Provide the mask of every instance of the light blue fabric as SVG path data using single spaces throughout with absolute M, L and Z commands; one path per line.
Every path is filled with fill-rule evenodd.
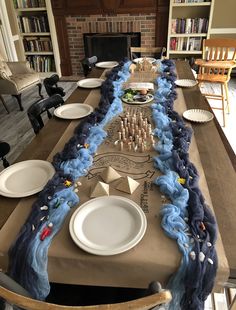
M 153 133 L 159 140 L 155 147 L 156 151 L 161 155 L 153 158 L 155 167 L 161 171 L 164 175 L 157 178 L 154 183 L 160 187 L 161 192 L 167 196 L 171 201 L 171 203 L 163 205 L 161 212 L 162 217 L 162 221 L 161 225 L 168 236 L 176 241 L 182 254 L 181 264 L 178 270 L 171 278 L 168 284 L 168 288 L 171 290 L 173 299 L 169 305 L 169 310 L 176 310 L 180 309 L 180 304 L 184 291 L 184 279 L 189 260 L 189 254 L 192 247 L 191 240 L 188 235 L 188 225 L 184 219 L 188 217 L 187 204 L 189 196 L 188 191 L 181 186 L 178 181 L 178 175 L 173 170 L 173 161 L 172 157 L 173 139 L 172 131 L 170 126 L 171 120 L 166 114 L 164 106 L 162 106 L 168 98 L 171 91 L 172 84 L 163 78 L 159 76 L 156 81 L 158 88 L 155 94 L 155 102 L 152 106 L 152 117 L 156 127 L 153 131 Z

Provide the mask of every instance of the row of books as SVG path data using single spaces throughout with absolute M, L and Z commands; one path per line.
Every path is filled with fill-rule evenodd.
M 55 72 L 55 65 L 54 58 L 51 56 L 27 56 L 27 61 L 29 61 L 30 65 L 35 71 L 40 72 Z
M 46 0 L 13 0 L 14 6 L 16 9 L 19 8 L 31 8 L 44 7 L 46 6 L 45 1 Z
M 174 0 L 174 3 L 199 3 L 206 2 L 210 2 L 210 0 Z
M 177 38 L 175 37 L 170 39 L 170 50 L 175 51 L 201 51 L 202 45 L 202 38 L 190 37 L 189 38 L 183 37 L 179 37 Z
M 38 51 L 36 52 L 43 51 L 52 51 L 52 45 L 51 38 L 49 37 L 26 37 L 23 39 L 23 43 L 25 51 L 26 52 L 31 52 Z
M 47 16 L 48 15 L 44 14 L 42 15 L 32 16 L 28 17 L 24 16 L 18 16 L 18 22 L 20 30 L 22 33 L 33 32 L 49 32 L 49 26 Z
M 172 34 L 181 33 L 191 34 L 192 33 L 207 33 L 208 29 L 208 19 L 206 18 L 176 18 L 171 20 L 171 32 Z

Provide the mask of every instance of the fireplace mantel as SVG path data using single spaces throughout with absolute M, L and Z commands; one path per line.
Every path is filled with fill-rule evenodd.
M 73 15 L 96 14 L 114 14 L 135 13 L 150 13 L 155 11 L 157 4 L 157 0 L 78 0 L 52 0 L 52 4 L 53 10 L 55 15 Z M 167 1 L 162 0 L 163 3 Z
M 102 15 L 102 17 L 106 18 L 106 16 L 112 17 L 121 14 L 141 15 L 144 14 L 154 14 L 155 18 L 155 36 L 153 46 L 166 46 L 167 37 L 169 6 L 169 0 L 78 0 L 51 0 L 55 22 L 58 39 L 59 51 L 60 51 L 61 71 L 63 76 L 67 76 L 72 75 L 72 68 L 68 35 L 68 26 L 66 20 L 67 17 L 72 16 L 81 16 L 83 17 L 95 15 Z

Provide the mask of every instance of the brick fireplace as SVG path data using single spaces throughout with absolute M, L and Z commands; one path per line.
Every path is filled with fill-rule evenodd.
M 74 0 L 51 0 L 57 33 L 61 64 L 62 75 L 77 75 L 82 73 L 80 62 L 85 56 L 83 38 L 83 33 L 141 33 L 141 46 L 145 47 L 166 46 L 168 23 L 169 1 L 165 0 Z
M 82 69 L 79 61 L 85 57 L 83 37 L 84 33 L 119 33 L 141 32 L 141 46 L 146 47 L 155 47 L 155 27 L 156 15 L 153 13 L 148 14 L 118 14 L 113 16 L 105 15 L 76 16 L 70 16 L 66 17 L 67 32 L 68 34 L 69 50 L 71 59 L 72 69 L 73 75 L 77 75 L 82 73 Z

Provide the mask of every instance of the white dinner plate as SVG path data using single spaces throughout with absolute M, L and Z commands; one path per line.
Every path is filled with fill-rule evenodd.
M 60 118 L 67 119 L 77 119 L 82 118 L 90 114 L 93 110 L 93 109 L 90 105 L 86 104 L 76 103 L 72 103 L 74 104 L 69 104 L 63 105 L 59 107 L 54 110 L 54 115 Z
M 206 122 L 211 121 L 214 117 L 214 115 L 210 112 L 206 110 L 195 109 L 192 109 L 188 110 L 183 113 L 183 117 L 188 120 L 195 122 L 203 123 Z
M 96 67 L 101 68 L 110 69 L 116 67 L 119 63 L 116 61 L 105 61 L 103 62 L 99 62 L 95 64 Z
M 104 81 L 103 79 L 95 78 L 85 78 L 87 79 L 83 79 L 77 82 L 77 84 L 79 87 L 86 88 L 96 88 L 101 86 Z
M 27 160 L 14 164 L 3 170 L 0 174 L 0 195 L 8 197 L 18 198 L 19 197 L 26 197 L 34 194 L 41 191 L 49 180 L 51 179 L 55 172 L 55 170 L 51 163 L 41 160 Z
M 143 62 L 144 59 L 148 60 L 150 63 L 153 63 L 157 60 L 155 58 L 149 57 L 140 57 L 142 58 L 137 58 L 133 59 L 133 62 L 138 63 Z
M 131 200 L 120 196 L 103 196 L 88 201 L 81 205 L 74 213 L 71 218 L 69 228 L 70 233 L 73 240 L 78 246 L 87 252 L 98 255 L 115 255 L 126 251 L 134 247 L 143 237 L 146 230 L 147 222 L 145 214 L 137 204 Z
M 192 87 L 198 84 L 199 83 L 195 80 L 187 79 L 179 79 L 175 81 L 175 84 L 180 87 Z

